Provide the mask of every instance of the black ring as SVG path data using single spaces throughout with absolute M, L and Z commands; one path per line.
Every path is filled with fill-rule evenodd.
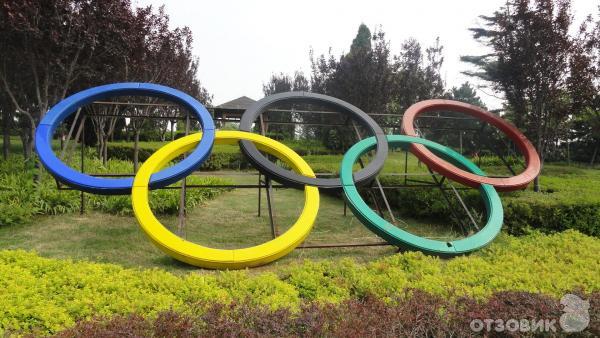
M 240 124 L 240 130 L 250 132 L 254 121 L 271 106 L 280 102 L 293 103 L 316 103 L 322 106 L 341 109 L 340 113 L 348 114 L 357 119 L 360 124 L 368 128 L 377 141 L 377 153 L 366 167 L 353 174 L 355 184 L 362 184 L 370 182 L 382 170 L 388 151 L 388 145 L 385 134 L 381 128 L 373 119 L 360 109 L 344 101 L 330 96 L 307 92 L 286 92 L 268 96 L 256 102 L 243 113 Z M 261 154 L 252 142 L 241 140 L 240 145 L 241 150 L 251 163 L 263 174 L 281 183 L 302 189 L 306 185 L 332 189 L 341 188 L 342 184 L 340 178 L 314 178 L 303 176 L 278 166 Z

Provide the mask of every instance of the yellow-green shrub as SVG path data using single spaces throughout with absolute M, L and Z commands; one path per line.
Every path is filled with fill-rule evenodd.
M 432 294 L 452 298 L 463 295 L 483 299 L 498 291 L 526 291 L 560 297 L 565 293 L 577 289 L 589 292 L 600 290 L 600 262 L 598 258 L 600 240 L 574 231 L 567 231 L 562 233 L 547 235 L 536 233 L 520 237 L 502 235 L 489 247 L 469 256 L 447 259 L 426 256 L 417 252 L 400 253 L 366 264 L 359 264 L 351 260 L 333 261 L 309 261 L 284 268 L 277 273 L 270 272 L 253 275 L 245 271 L 194 273 L 181 277 L 156 269 L 150 270 L 126 269 L 116 265 L 43 258 L 34 253 L 22 251 L 0 251 L 0 330 L 39 330 L 46 334 L 72 325 L 78 320 L 98 315 L 110 316 L 115 314 L 138 313 L 151 316 L 168 309 L 185 312 L 195 303 L 228 303 L 232 301 L 246 301 L 273 309 L 287 307 L 297 310 L 304 301 L 337 302 L 351 298 L 362 298 L 369 293 L 389 301 L 402 296 L 407 288 L 420 289 Z

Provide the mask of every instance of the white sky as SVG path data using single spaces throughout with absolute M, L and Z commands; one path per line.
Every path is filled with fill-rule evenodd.
M 444 48 L 445 59 L 442 71 L 447 87 L 457 86 L 466 80 L 475 81 L 459 73 L 467 69 L 467 65 L 458 60 L 461 55 L 480 54 L 486 51 L 472 37 L 467 28 L 481 25 L 478 15 L 489 15 L 503 4 L 506 0 L 410 0 L 382 1 L 378 0 L 362 1 L 347 0 L 343 1 L 283 0 L 256 1 L 230 0 L 215 1 L 173 0 L 134 0 L 134 5 L 143 6 L 150 4 L 158 6 L 164 3 L 172 27 L 187 26 L 192 29 L 194 40 L 194 53 L 200 58 L 199 77 L 202 83 L 214 97 L 213 104 L 220 104 L 243 95 L 256 99 L 263 97 L 262 86 L 270 77 L 272 73 L 292 73 L 296 70 L 302 70 L 308 78 L 310 71 L 309 48 L 313 48 L 316 55 L 327 53 L 330 46 L 335 56 L 348 51 L 360 23 L 365 23 L 373 32 L 376 26 L 381 26 L 391 44 L 392 53 L 397 54 L 403 41 L 410 37 L 416 38 L 424 48 L 432 44 L 438 35 Z M 572 0 L 576 25 L 588 14 L 597 12 L 598 0 Z M 479 94 L 489 108 L 499 108 L 501 101 L 479 90 Z

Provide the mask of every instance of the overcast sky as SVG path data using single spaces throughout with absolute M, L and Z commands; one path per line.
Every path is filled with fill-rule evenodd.
M 165 4 L 166 11 L 170 17 L 172 27 L 187 26 L 191 28 L 194 38 L 194 53 L 200 58 L 199 77 L 202 83 L 214 97 L 213 104 L 220 104 L 243 95 L 256 99 L 263 97 L 262 84 L 268 81 L 272 73 L 302 71 L 308 76 L 310 72 L 309 49 L 313 49 L 316 54 L 327 53 L 330 47 L 335 56 L 347 52 L 360 24 L 364 23 L 373 31 L 376 27 L 381 26 L 391 44 L 392 53 L 397 54 L 403 41 L 411 37 L 416 38 L 424 48 L 434 43 L 438 35 L 444 48 L 445 61 L 441 72 L 448 87 L 457 86 L 469 79 L 460 73 L 468 67 L 458 59 L 461 55 L 480 54 L 486 50 L 472 38 L 467 28 L 481 26 L 479 15 L 490 14 L 501 6 L 506 0 L 481 0 L 353 1 L 300 0 L 292 1 L 246 1 L 148 0 L 133 0 L 139 6 Z M 577 25 L 588 14 L 597 12 L 598 0 L 573 0 L 573 12 Z M 501 101 L 480 90 L 479 95 L 490 108 L 498 108 Z

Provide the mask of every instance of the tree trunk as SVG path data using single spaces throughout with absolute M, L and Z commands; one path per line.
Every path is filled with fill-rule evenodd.
M 102 153 L 103 155 L 103 145 L 102 147 L 103 141 L 103 137 L 102 132 L 99 128 L 95 128 L 96 138 L 97 138 L 96 151 L 98 157 L 103 163 Z
M 590 162 L 590 166 L 593 166 L 595 162 L 596 157 L 598 152 L 599 146 L 599 144 L 597 143 L 594 149 L 594 151 L 591 158 Z
M 43 168 L 41 166 L 39 161 L 34 154 L 35 132 L 35 127 L 30 128 L 30 135 L 28 141 L 28 147 L 29 147 L 28 151 L 30 155 L 30 157 L 34 162 L 34 175 L 33 180 L 36 184 L 40 182 Z
M 106 167 L 107 163 L 107 155 L 106 151 L 107 143 L 107 138 L 106 134 L 103 133 L 102 137 L 101 138 L 101 144 L 100 153 L 99 155 L 101 156 L 103 165 L 104 166 Z
M 3 123 L 3 156 L 4 160 L 7 160 L 9 155 L 11 138 L 10 140 L 10 115 L 8 112 L 4 112 Z
M 102 153 L 103 161 L 103 165 L 105 166 L 107 165 L 108 155 L 108 149 L 109 135 L 106 135 L 104 136 Z
M 135 131 L 134 146 L 134 160 L 133 158 L 134 164 L 134 173 L 137 173 L 138 169 L 139 159 L 139 143 L 140 129 L 136 129 Z
M 25 159 L 25 161 L 28 157 L 26 143 L 27 145 L 27 136 L 25 132 L 23 131 L 22 130 L 19 136 L 21 140 L 23 155 Z
M 25 160 L 29 160 L 31 157 L 33 147 L 33 143 L 30 130 L 28 129 L 23 129 L 21 133 L 21 139 L 22 143 L 23 153 Z

